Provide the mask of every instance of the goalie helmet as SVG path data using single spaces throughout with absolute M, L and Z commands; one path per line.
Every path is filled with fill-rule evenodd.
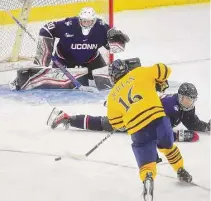
M 82 29 L 82 31 L 84 35 L 88 35 L 91 29 L 94 25 L 96 23 L 97 17 L 96 13 L 94 9 L 90 7 L 84 7 L 86 8 L 82 8 L 80 12 L 78 17 L 79 19 L 79 23 Z
M 112 83 L 116 83 L 119 79 L 129 72 L 129 70 L 128 66 L 124 60 L 116 59 L 118 60 L 116 60 L 111 64 L 110 64 L 108 69 L 110 78 L 111 78 Z
M 198 93 L 196 87 L 191 83 L 185 83 L 181 84 L 181 85 L 178 90 L 178 95 L 179 103 L 182 109 L 182 110 L 187 111 L 188 111 L 194 108 L 194 104 L 197 99 L 198 95 Z

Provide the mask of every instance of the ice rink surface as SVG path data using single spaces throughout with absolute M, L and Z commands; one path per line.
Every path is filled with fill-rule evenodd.
M 98 95 L 75 92 L 64 92 L 60 93 L 50 92 L 42 94 L 31 92 L 9 92 L 4 86 L 0 86 L 0 190 L 0 201 L 141 201 L 142 185 L 139 179 L 137 166 L 132 152 L 130 137 L 124 134 L 116 134 L 109 139 L 92 154 L 87 161 L 81 161 L 64 158 L 58 162 L 54 162 L 54 155 L 64 155 L 67 151 L 79 154 L 84 154 L 104 137 L 108 133 L 92 132 L 73 129 L 66 131 L 62 127 L 52 130 L 46 126 L 47 117 L 54 106 L 61 108 L 70 114 L 81 114 L 106 115 L 106 109 L 102 103 L 107 95 L 103 94 Z M 187 81 L 195 84 L 200 95 L 196 104 L 196 111 L 201 120 L 208 121 L 210 117 L 210 51 L 209 46 L 210 42 L 209 17 L 210 11 L 209 4 L 162 8 L 139 11 L 126 11 L 115 14 L 115 26 L 129 34 L 131 40 L 124 53 L 119 54 L 116 58 L 140 57 L 143 66 L 161 62 L 169 64 L 172 68 L 171 82 L 181 83 Z M 154 201 L 208 201 L 210 197 L 210 135 L 200 133 L 200 141 L 195 143 L 178 143 L 184 158 L 186 168 L 193 176 L 193 181 L 200 186 L 183 185 L 177 181 L 175 173 L 167 163 L 162 154 L 163 162 L 158 165 L 158 175 L 155 182 L 155 196 Z M 0 83 L 4 85 L 9 72 L 0 74 Z

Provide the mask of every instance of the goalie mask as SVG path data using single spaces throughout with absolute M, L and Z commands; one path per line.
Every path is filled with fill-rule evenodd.
M 94 25 L 96 23 L 97 17 L 96 13 L 93 8 L 89 7 L 86 7 L 82 9 L 79 14 L 79 23 L 82 29 L 83 36 L 84 35 L 88 35 L 91 29 Z
M 116 59 L 118 60 L 115 60 L 110 66 L 109 64 L 108 72 L 109 70 L 109 75 L 111 79 L 112 83 L 116 83 L 119 79 L 129 72 L 129 70 L 128 66 L 124 60 Z
M 198 93 L 196 88 L 193 84 L 189 83 L 184 83 L 179 87 L 178 92 L 178 97 L 180 106 L 182 110 L 187 111 L 188 111 L 193 109 L 195 105 L 194 104 L 197 99 Z

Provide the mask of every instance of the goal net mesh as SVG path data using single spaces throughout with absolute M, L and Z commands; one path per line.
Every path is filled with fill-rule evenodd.
M 21 22 L 25 23 L 24 25 L 28 32 L 37 40 L 40 28 L 45 24 L 50 21 L 54 21 L 63 19 L 69 17 L 76 16 L 79 12 L 82 7 L 92 7 L 97 11 L 98 17 L 102 19 L 107 23 L 111 22 L 110 16 L 109 5 L 109 0 L 14 0 L 10 1 L 6 0 L 1 0 L 0 3 L 0 62 L 11 62 L 13 55 L 14 51 L 18 52 L 18 56 L 14 61 L 29 60 L 33 60 L 35 53 L 37 44 L 24 32 L 21 29 L 22 35 L 20 38 L 20 34 L 18 31 L 19 26 L 15 23 L 10 14 L 16 18 Z M 103 54 L 106 54 L 108 59 L 108 52 L 105 51 Z M 20 40 L 20 45 L 15 44 Z M 29 8 L 26 4 L 31 6 Z M 28 14 L 25 13 L 27 9 Z

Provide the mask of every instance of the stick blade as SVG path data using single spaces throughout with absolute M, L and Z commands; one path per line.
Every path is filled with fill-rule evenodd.
M 65 155 L 66 158 L 78 160 L 85 160 L 88 158 L 84 155 L 81 155 L 72 153 L 70 152 L 66 152 Z

